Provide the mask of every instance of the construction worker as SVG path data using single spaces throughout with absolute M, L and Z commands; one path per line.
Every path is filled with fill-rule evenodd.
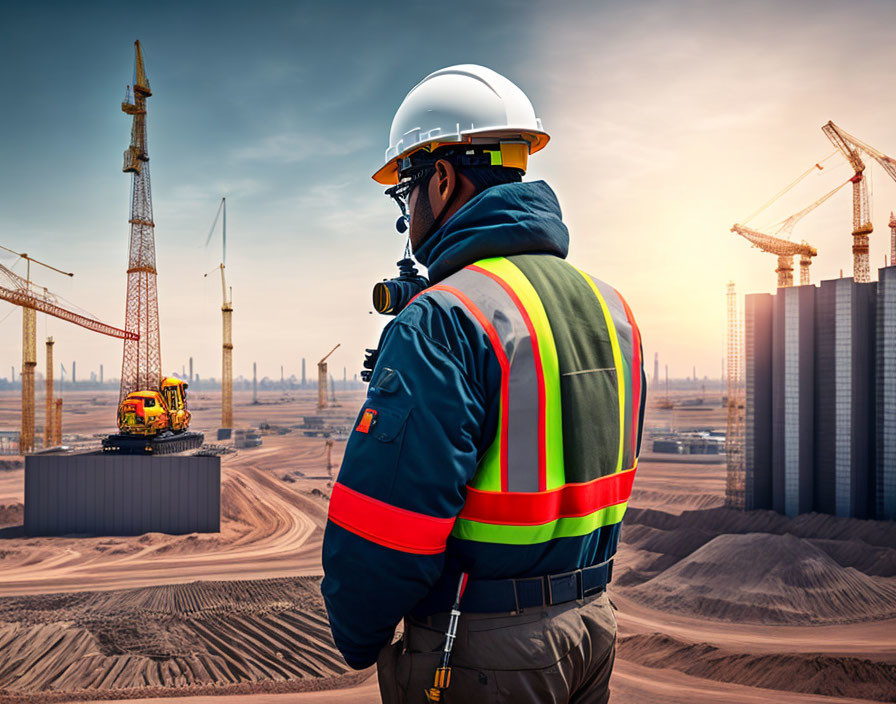
M 506 78 L 482 66 L 462 65 L 435 71 L 410 91 L 394 118 L 385 163 L 374 176 L 400 204 L 414 255 L 427 268 L 431 283 L 384 328 L 366 402 L 357 417 L 331 497 L 323 548 L 323 592 L 334 641 L 351 667 L 362 669 L 376 662 L 384 702 L 607 702 L 617 626 L 605 591 L 637 463 L 645 397 L 640 335 L 630 309 L 616 289 L 567 263 L 568 236 L 554 192 L 543 181 L 522 182 L 529 155 L 542 149 L 549 139 L 524 92 Z M 394 629 L 404 619 L 403 636 L 393 642 Z

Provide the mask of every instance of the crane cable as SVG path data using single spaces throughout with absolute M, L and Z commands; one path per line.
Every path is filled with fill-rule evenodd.
M 821 170 L 825 167 L 822 166 L 823 163 L 837 154 L 838 150 L 835 149 L 831 154 L 814 164 L 791 183 L 747 218 L 740 223 L 745 225 L 754 218 L 769 207 L 798 184 L 811 173 L 816 169 Z

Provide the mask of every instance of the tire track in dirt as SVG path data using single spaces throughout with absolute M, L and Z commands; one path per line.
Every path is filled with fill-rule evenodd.
M 94 693 L 162 687 L 173 689 L 312 679 L 327 681 L 343 677 L 351 671 L 336 649 L 327 624 L 317 577 L 254 581 L 206 582 L 126 590 L 9 597 L 0 599 L 0 695 L 35 697 L 51 692 Z

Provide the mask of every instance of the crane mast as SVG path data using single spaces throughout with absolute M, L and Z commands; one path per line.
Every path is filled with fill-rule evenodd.
M 891 211 L 889 223 L 888 222 L 891 232 L 890 264 L 890 266 L 896 266 L 896 215 Z
M 124 344 L 119 404 L 132 391 L 159 388 L 162 379 L 157 286 L 157 277 L 146 118 L 146 99 L 152 95 L 146 74 L 139 40 L 135 41 L 136 63 L 133 96 L 129 93 L 121 106 L 122 112 L 133 117 L 130 144 L 124 155 L 123 172 L 132 174 L 129 254 L 127 276 L 125 330 L 138 335 L 139 339 L 127 339 Z
M 233 405 L 232 401 L 233 389 L 232 364 L 232 352 L 233 348 L 232 339 L 232 288 L 228 289 L 225 276 L 226 256 L 226 197 L 222 197 L 220 204 L 206 241 L 206 247 L 212 239 L 219 218 L 223 216 L 222 225 L 222 263 L 216 268 L 220 269 L 222 289 L 222 383 L 221 428 L 233 428 Z
M 322 358 L 318 364 L 318 409 L 323 411 L 327 406 L 327 392 L 328 374 L 327 372 L 328 366 L 326 361 L 341 344 L 341 342 L 331 349 L 329 353 Z
M 222 310 L 223 341 L 222 352 L 222 428 L 233 428 L 233 404 L 232 399 L 233 393 L 232 356 L 233 347 L 232 340 L 232 292 L 229 296 L 225 280 L 225 265 L 221 263 L 221 273 L 223 297 Z
M 738 314 L 735 286 L 733 282 L 728 282 L 726 295 L 727 305 L 727 426 L 725 445 L 727 464 L 725 505 L 731 508 L 743 509 L 745 500 L 745 467 L 744 442 L 745 420 L 741 366 L 741 352 L 742 348 L 741 325 Z
M 870 213 L 870 205 L 867 184 L 864 173 L 866 167 L 852 139 L 831 121 L 822 126 L 823 132 L 843 155 L 854 170 L 854 175 L 850 180 L 853 185 L 853 240 L 854 280 L 858 283 L 866 283 L 870 281 L 869 244 L 868 236 L 873 230 Z
M 45 415 L 44 438 L 44 447 L 48 448 L 60 443 L 55 441 L 55 423 L 53 417 L 53 412 L 55 405 L 54 389 L 53 366 L 53 349 L 54 341 L 52 337 L 48 337 L 46 341 Z

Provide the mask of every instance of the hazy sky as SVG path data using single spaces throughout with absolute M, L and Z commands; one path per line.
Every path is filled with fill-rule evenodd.
M 192 354 L 199 375 L 220 377 L 220 279 L 209 273 L 220 260 L 220 239 L 203 248 L 221 195 L 228 196 L 228 275 L 234 291 L 234 373 L 249 376 L 256 360 L 260 376 L 299 375 L 303 355 L 312 365 L 338 341 L 343 345 L 330 359 L 333 372 L 359 371 L 364 347 L 374 346 L 385 319 L 369 312 L 371 284 L 393 274 L 404 244 L 392 227 L 398 210 L 369 176 L 382 162 L 392 116 L 409 88 L 433 70 L 455 63 L 482 63 L 508 76 L 528 94 L 553 141 L 530 161 L 529 179 L 543 178 L 556 190 L 572 235 L 571 261 L 620 289 L 639 319 L 650 370 L 655 351 L 673 376 L 719 376 L 725 341 L 725 282 L 734 280 L 740 292 L 773 291 L 775 260 L 727 231 L 833 148 L 819 129 L 829 118 L 882 151 L 896 155 L 896 98 L 893 93 L 895 2 L 598 2 L 540 3 L 486 0 L 450 3 L 272 2 L 5 2 L 0 6 L 0 243 L 76 273 L 74 279 L 37 271 L 35 280 L 108 323 L 123 325 L 130 177 L 120 172 L 131 121 L 119 108 L 133 69 L 133 39 L 141 39 L 152 90 L 148 111 L 164 371 L 180 370 Z M 794 235 L 818 247 L 812 281 L 851 274 L 851 200 L 846 188 L 798 225 Z M 39 373 L 46 334 L 55 336 L 57 360 L 77 363 L 80 379 L 104 364 L 107 378 L 120 372 L 121 343 L 39 314 Z M 795 212 L 852 175 L 837 156 L 751 224 L 764 226 Z M 871 243 L 872 279 L 889 248 L 888 215 L 896 206 L 896 184 L 872 164 L 875 232 Z M 21 366 L 21 312 L 0 301 L 0 377 Z

